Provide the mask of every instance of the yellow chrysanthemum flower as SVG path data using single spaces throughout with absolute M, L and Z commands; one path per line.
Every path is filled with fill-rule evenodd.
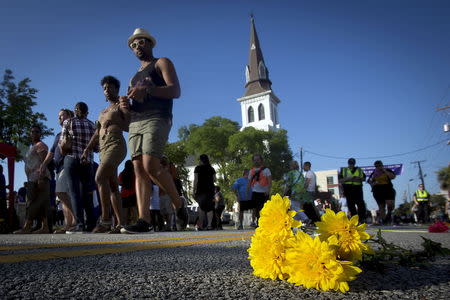
M 319 226 L 317 231 L 320 235 L 320 239 L 323 241 L 327 240 L 335 242 L 339 245 L 337 252 L 339 258 L 341 259 L 353 261 L 361 259 L 363 253 L 373 253 L 373 250 L 366 244 L 362 241 L 368 240 L 371 236 L 365 232 L 366 224 L 362 224 L 358 226 L 358 216 L 354 216 L 349 220 L 343 211 L 336 213 L 329 209 L 327 209 L 325 214 L 322 217 L 320 222 L 316 222 L 316 226 Z
M 250 263 L 254 270 L 253 275 L 263 278 L 269 278 L 273 280 L 278 279 L 282 280 L 287 278 L 286 274 L 283 273 L 282 266 L 284 263 L 286 246 L 284 241 L 277 237 L 265 235 L 264 233 L 260 232 L 252 236 L 251 246 L 248 250 L 249 254 Z
M 278 193 L 277 195 L 272 196 L 270 200 L 266 202 L 260 213 L 260 217 L 258 221 L 258 226 L 252 239 L 251 246 L 248 250 L 249 254 L 250 263 L 254 270 L 254 275 L 264 278 L 269 278 L 273 280 L 278 279 L 287 279 L 281 268 L 284 262 L 286 246 L 287 241 L 294 237 L 292 228 L 301 226 L 301 222 L 293 219 L 297 212 L 289 211 L 290 202 L 287 197 L 282 198 Z
M 295 236 L 295 238 L 289 240 L 289 244 L 286 250 L 284 263 L 282 271 L 289 276 L 287 281 L 298 285 L 302 285 L 307 288 L 314 288 L 318 290 L 325 291 L 332 290 L 344 292 L 349 291 L 348 281 L 354 280 L 361 271 L 358 267 L 353 266 L 351 262 L 337 260 L 335 249 L 338 245 L 331 245 L 326 241 L 322 241 L 317 237 L 313 238 L 307 234 L 300 231 Z
M 258 226 L 257 231 L 264 231 L 265 235 L 270 235 L 279 236 L 281 239 L 291 237 L 293 236 L 292 229 L 299 227 L 303 224 L 293 218 L 297 212 L 289 210 L 290 206 L 290 202 L 288 197 L 282 197 L 278 194 L 272 196 L 270 200 L 265 203 L 263 208 L 260 213 L 260 217 L 258 221 Z

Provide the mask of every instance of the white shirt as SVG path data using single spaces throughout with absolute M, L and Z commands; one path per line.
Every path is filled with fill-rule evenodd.
M 309 183 L 306 189 L 309 192 L 315 192 L 316 188 L 316 176 L 314 172 L 310 170 L 306 171 L 304 171 L 304 175 L 306 179 L 309 179 Z

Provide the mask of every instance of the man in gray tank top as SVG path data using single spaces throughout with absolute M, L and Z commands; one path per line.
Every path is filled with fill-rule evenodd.
M 157 41 L 144 29 L 138 27 L 128 39 L 128 45 L 140 62 L 140 68 L 131 80 L 127 95 L 130 100 L 131 120 L 129 128 L 129 139 L 128 144 L 133 162 L 136 181 L 136 193 L 139 218 L 136 224 L 121 228 L 121 233 L 140 233 L 150 231 L 150 215 L 149 206 L 151 188 L 150 179 L 161 187 L 170 196 L 173 205 L 177 208 L 181 206 L 181 202 L 172 178 L 168 172 L 161 167 L 160 160 L 163 154 L 164 147 L 167 142 L 172 123 L 172 99 L 180 97 L 180 87 L 175 68 L 172 62 L 167 58 L 155 58 L 152 51 Z

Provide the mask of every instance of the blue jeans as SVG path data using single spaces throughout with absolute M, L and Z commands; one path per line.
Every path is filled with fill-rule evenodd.
M 77 220 L 77 224 L 83 225 L 83 227 L 86 225 L 91 230 L 95 225 L 96 221 L 93 208 L 92 191 L 92 179 L 93 175 L 91 163 L 85 164 L 80 164 L 80 159 L 70 156 L 66 156 L 64 160 L 64 172 L 67 172 L 67 179 L 70 198 L 72 209 Z M 86 212 L 87 222 L 85 223 L 84 216 Z

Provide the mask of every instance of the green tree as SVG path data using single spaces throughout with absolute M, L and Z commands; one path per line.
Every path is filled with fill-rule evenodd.
M 188 171 L 185 166 L 185 163 L 188 156 L 185 145 L 184 141 L 179 141 L 174 143 L 166 144 L 165 149 L 165 154 L 169 160 L 171 162 L 175 165 L 177 169 L 178 175 L 183 184 L 183 188 L 187 193 L 191 188 L 191 184 L 189 180 L 189 175 Z
M 190 125 L 188 129 L 189 133 L 186 142 L 186 149 L 188 153 L 197 157 L 203 153 L 208 155 L 212 164 L 218 164 L 218 177 L 218 182 L 220 186 L 229 186 L 229 175 L 227 171 L 227 164 L 230 160 L 232 155 L 227 148 L 230 136 L 239 131 L 239 125 L 237 122 L 217 116 L 215 116 L 208 119 L 200 126 Z
M 30 139 L 29 135 L 32 125 L 37 124 L 41 126 L 43 136 L 47 136 L 52 134 L 52 129 L 50 129 L 42 122 L 47 120 L 43 113 L 33 112 L 32 108 L 37 104 L 34 100 L 38 90 L 33 88 L 28 84 L 32 81 L 28 78 L 23 79 L 16 84 L 11 70 L 6 69 L 3 78 L 3 80 L 0 85 L 0 142 L 6 143 L 20 148 L 21 145 L 30 145 Z M 18 160 L 22 158 L 25 153 L 19 153 Z
M 445 191 L 448 191 L 450 187 L 450 166 L 448 166 L 441 169 L 437 172 L 437 177 L 438 181 L 440 184 L 440 188 Z
M 273 131 L 268 131 L 258 130 L 252 127 L 248 127 L 241 131 L 237 122 L 217 116 L 208 119 L 201 125 L 192 124 L 188 126 L 184 126 L 179 129 L 178 133 L 180 140 L 185 142 L 187 153 L 197 157 L 204 152 L 210 157 L 211 163 L 217 165 L 217 182 L 226 200 L 227 208 L 231 207 L 235 199 L 235 195 L 230 189 L 232 182 L 241 176 L 244 168 L 251 168 L 253 154 L 258 153 L 262 154 L 265 162 L 265 166 L 271 170 L 273 181 L 273 193 L 282 192 L 282 177 L 289 169 L 289 163 L 292 158 L 292 153 L 288 144 L 287 132 L 285 130 Z

